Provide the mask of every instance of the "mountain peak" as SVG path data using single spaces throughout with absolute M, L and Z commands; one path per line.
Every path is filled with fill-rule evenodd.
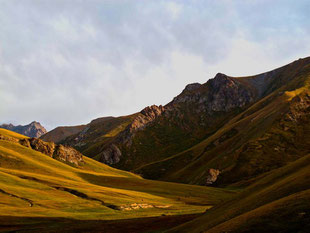
M 227 75 L 219 72 L 219 73 L 216 74 L 215 78 L 219 78 L 228 77 Z
M 19 125 L 15 126 L 12 124 L 4 124 L 0 125 L 0 128 L 8 129 L 9 130 L 22 134 L 26 136 L 33 137 L 39 137 L 46 133 L 47 131 L 40 123 L 36 121 L 32 121 L 30 124 L 26 125 Z

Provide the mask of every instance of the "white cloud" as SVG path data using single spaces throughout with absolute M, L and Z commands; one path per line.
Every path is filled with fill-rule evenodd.
M 176 2 L 170 1 L 166 3 L 166 8 L 169 13 L 173 19 L 177 19 L 178 18 L 180 13 L 182 12 L 182 8 L 183 8 L 181 4 L 180 4 Z
M 309 4 L 304 0 L 294 4 L 287 0 L 263 1 L 231 1 L 227 0 L 219 1 L 207 0 L 183 1 L 179 0 L 169 1 L 152 0 L 148 1 L 122 0 L 113 1 L 33 0 L 1 0 L 0 22 L 0 111 L 1 115 L 0 122 L 9 122 L 23 124 L 36 120 L 51 128 L 61 125 L 70 125 L 86 123 L 97 117 L 108 115 L 124 115 L 138 111 L 147 105 L 167 103 L 184 88 L 186 84 L 194 82 L 205 82 L 219 71 L 234 76 L 255 74 L 283 65 L 297 58 L 310 54 L 310 23 L 308 18 Z M 271 11 L 277 5 L 277 12 Z

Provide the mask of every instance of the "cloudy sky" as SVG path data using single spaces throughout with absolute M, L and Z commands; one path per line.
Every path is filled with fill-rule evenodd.
M 218 72 L 233 76 L 241 76 L 255 74 L 270 70 L 302 57 L 310 56 L 310 0 L 304 0 L 186 0 L 182 1 L 152 0 L 38 0 L 0 0 L 0 123 L 27 124 L 34 120 L 40 121 L 49 130 L 60 125 L 73 125 L 87 123 L 94 118 L 111 115 L 118 116 L 136 112 L 151 104 L 165 104 L 182 91 L 186 84 L 196 82 L 204 83 Z

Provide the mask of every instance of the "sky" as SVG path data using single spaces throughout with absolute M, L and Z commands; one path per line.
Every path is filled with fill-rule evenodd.
M 153 0 L 0 0 L 0 123 L 27 124 L 35 120 L 50 130 L 58 126 L 85 124 L 98 117 L 128 115 L 139 111 L 152 104 L 166 104 L 182 91 L 187 84 L 196 82 L 204 83 L 219 72 L 232 76 L 242 76 L 258 74 L 281 66 L 303 57 L 310 56 L 310 0 L 185 0 L 181 1 Z

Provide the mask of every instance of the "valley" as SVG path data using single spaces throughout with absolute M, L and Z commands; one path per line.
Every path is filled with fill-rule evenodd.
M 169 232 L 227 232 L 244 233 L 275 232 L 288 233 L 292 232 L 307 233 L 310 226 L 310 153 L 310 59 L 309 56 L 269 72 L 247 77 L 230 77 L 220 73 L 203 84 L 190 84 L 170 102 L 163 106 L 150 105 L 141 111 L 127 116 L 98 118 L 85 125 L 57 127 L 38 138 L 29 137 L 6 129 L 0 129 L 0 231 L 29 232 Z
M 79 223 L 84 224 L 83 221 L 108 220 L 137 219 L 152 217 L 185 215 L 192 214 L 200 214 L 213 206 L 230 198 L 237 192 L 229 189 L 224 190 L 215 188 L 146 180 L 134 174 L 118 170 L 83 156 L 83 161 L 78 164 L 63 161 L 52 158 L 47 155 L 22 145 L 19 142 L 28 138 L 26 137 L 0 128 L 1 139 L 0 144 L 0 172 L 1 220 L 0 229 L 18 229 L 21 223 L 21 230 L 27 225 L 36 227 L 53 218 L 58 219 L 60 225 L 65 221 L 79 220 Z M 181 221 L 190 219 L 190 216 Z

